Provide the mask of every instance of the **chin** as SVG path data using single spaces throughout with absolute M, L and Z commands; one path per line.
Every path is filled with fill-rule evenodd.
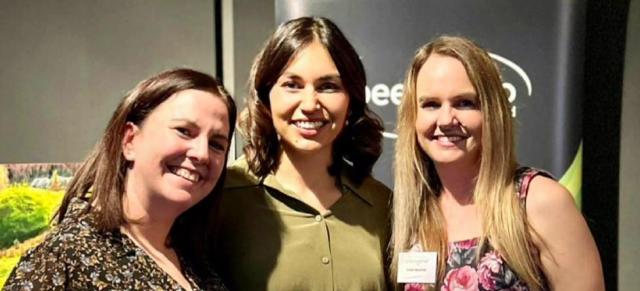
M 440 163 L 444 164 L 453 163 L 465 160 L 466 158 L 465 156 L 460 154 L 461 153 L 446 152 L 444 153 L 439 151 L 437 152 L 427 152 L 428 156 L 436 163 Z
M 431 158 L 436 165 L 449 166 L 455 165 L 462 166 L 469 166 L 476 165 L 477 161 L 478 160 L 465 155 L 463 156 L 449 156 L 433 157 Z
M 326 146 L 321 143 L 320 143 L 313 141 L 303 140 L 305 141 L 300 141 L 294 144 L 290 147 L 293 150 L 300 152 L 314 152 L 322 149 Z
M 173 204 L 177 207 L 182 208 L 182 211 L 186 210 L 201 201 L 204 196 L 198 199 L 198 195 L 187 192 L 183 190 L 176 190 L 170 195 L 166 195 L 167 201 Z

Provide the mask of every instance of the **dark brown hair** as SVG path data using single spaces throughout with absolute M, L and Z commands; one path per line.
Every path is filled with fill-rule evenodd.
M 235 127 L 236 113 L 235 103 L 219 81 L 209 75 L 189 69 L 180 68 L 163 72 L 140 82 L 120 102 L 108 123 L 102 138 L 84 161 L 69 185 L 57 214 L 57 222 L 62 222 L 66 215 L 70 201 L 76 197 L 88 200 L 90 206 L 84 211 L 93 213 L 98 228 L 103 231 L 116 231 L 125 221 L 122 204 L 125 187 L 127 164 L 122 152 L 122 142 L 127 121 L 139 126 L 156 107 L 178 92 L 190 89 L 206 91 L 223 100 L 227 108 L 229 127 L 228 138 L 231 139 Z M 181 254 L 191 257 L 189 253 L 195 254 L 202 240 L 202 235 L 216 205 L 218 193 L 220 193 L 226 171 L 224 169 L 212 192 L 195 205 L 181 214 L 174 223 L 166 243 L 177 249 Z
M 281 149 L 271 117 L 269 98 L 269 93 L 279 77 L 298 52 L 317 39 L 329 52 L 338 70 L 350 100 L 350 106 L 346 125 L 334 142 L 333 151 L 333 162 L 328 170 L 330 174 L 336 176 L 344 169 L 349 178 L 356 182 L 360 182 L 371 173 L 372 168 L 382 152 L 381 144 L 383 127 L 380 118 L 367 107 L 365 96 L 366 74 L 357 52 L 334 23 L 324 17 L 303 17 L 284 22 L 268 40 L 254 61 L 249 82 L 250 93 L 247 99 L 247 106 L 240 116 L 239 128 L 247 142 L 244 151 L 251 171 L 258 176 L 262 177 L 277 169 Z

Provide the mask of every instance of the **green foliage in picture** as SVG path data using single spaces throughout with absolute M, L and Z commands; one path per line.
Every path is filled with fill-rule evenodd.
M 63 196 L 63 192 L 32 188 L 28 186 L 11 186 L 0 191 L 0 249 L 6 248 L 11 246 L 15 243 L 20 242 L 33 237 L 47 229 L 51 218 L 59 205 Z
M 10 184 L 9 176 L 9 172 L 6 166 L 1 164 L 0 165 L 0 190 L 7 188 Z

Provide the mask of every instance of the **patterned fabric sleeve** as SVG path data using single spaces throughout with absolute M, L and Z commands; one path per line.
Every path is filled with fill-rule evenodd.
M 524 201 L 526 201 L 525 197 L 526 198 L 530 184 L 534 177 L 538 176 L 538 175 L 550 178 L 556 180 L 554 176 L 546 171 L 530 167 L 519 167 L 516 171 L 516 189 L 518 197 Z
M 39 246 L 29 251 L 21 258 L 19 262 L 13 270 L 6 282 L 3 290 L 65 290 L 67 278 L 67 271 L 65 263 L 59 259 L 55 252 L 44 243 Z

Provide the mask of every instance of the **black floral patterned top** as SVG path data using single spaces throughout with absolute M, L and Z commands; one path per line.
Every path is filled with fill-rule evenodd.
M 118 231 L 112 232 L 101 232 L 96 227 L 91 213 L 80 214 L 89 203 L 75 198 L 70 204 L 67 216 L 60 224 L 49 233 L 41 244 L 26 253 L 12 272 L 5 284 L 4 290 L 164 290 L 184 290 L 181 286 L 166 273 L 140 248 L 127 236 Z M 198 278 L 181 257 L 181 263 L 184 275 L 193 290 L 227 290 L 216 273 L 211 270 L 210 275 L 205 278 Z

